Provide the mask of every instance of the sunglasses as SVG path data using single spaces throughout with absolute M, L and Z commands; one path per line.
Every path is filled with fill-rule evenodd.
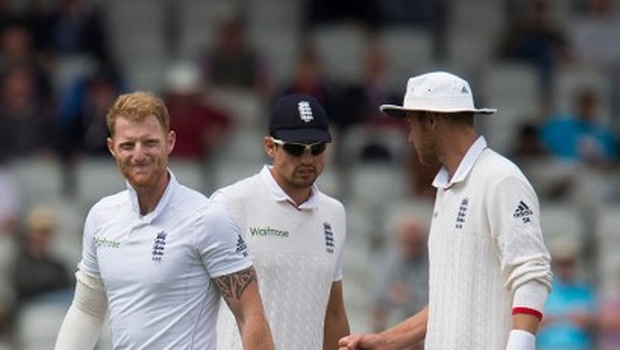
M 289 154 L 296 157 L 300 157 L 309 151 L 312 156 L 317 156 L 323 153 L 326 149 L 326 142 L 319 142 L 308 144 L 291 142 L 287 142 L 277 139 L 271 138 L 272 142 L 280 146 Z

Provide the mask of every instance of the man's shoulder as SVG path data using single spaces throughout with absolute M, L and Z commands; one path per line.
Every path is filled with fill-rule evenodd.
M 338 199 L 319 190 L 318 189 L 317 194 L 320 205 L 335 209 L 344 211 L 346 209 L 345 208 L 342 202 Z
M 481 155 L 478 163 L 476 167 L 478 170 L 478 176 L 485 178 L 499 178 L 513 176 L 524 176 L 519 166 L 507 157 L 491 149 L 487 149 Z
M 204 194 L 197 190 L 187 186 L 180 184 L 175 190 L 173 200 L 177 201 L 181 204 L 192 206 L 206 205 L 209 201 L 208 197 Z
M 103 197 L 93 204 L 88 211 L 88 216 L 91 220 L 96 218 L 97 221 L 104 221 L 113 220 L 111 221 L 121 220 L 131 213 L 132 213 L 130 197 L 128 191 L 127 190 Z
M 104 210 L 108 208 L 118 208 L 119 206 L 128 205 L 130 204 L 129 195 L 127 189 L 113 194 L 103 197 L 96 202 L 91 206 L 91 210 Z
M 232 197 L 238 197 L 251 196 L 255 191 L 260 180 L 259 176 L 260 175 L 257 174 L 247 177 L 225 186 L 215 190 L 211 196 L 211 198 L 216 199 L 221 196 Z

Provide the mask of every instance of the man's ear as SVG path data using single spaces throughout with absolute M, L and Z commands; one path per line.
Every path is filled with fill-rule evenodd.
M 168 134 L 167 141 L 168 141 L 169 149 L 168 154 L 172 153 L 173 150 L 176 142 L 176 133 L 172 130 L 170 130 Z
M 113 157 L 115 157 L 114 144 L 113 138 L 109 137 L 107 139 L 107 146 L 108 150 Z
M 265 136 L 264 139 L 264 144 L 265 150 L 267 154 L 270 158 L 274 158 L 275 156 L 275 149 L 276 145 L 269 136 Z

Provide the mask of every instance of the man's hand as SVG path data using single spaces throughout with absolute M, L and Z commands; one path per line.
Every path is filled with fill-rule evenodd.
M 338 343 L 339 347 L 339 350 L 368 350 L 377 349 L 375 350 L 383 349 L 385 345 L 379 334 L 360 334 L 358 335 L 351 335 L 341 338 Z

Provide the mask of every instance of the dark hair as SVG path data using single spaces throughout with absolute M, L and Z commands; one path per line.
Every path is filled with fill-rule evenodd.
M 468 126 L 474 126 L 474 113 L 472 112 L 457 112 L 453 113 L 441 113 L 441 115 L 445 116 L 447 120 L 449 120 L 455 123 L 464 124 Z

